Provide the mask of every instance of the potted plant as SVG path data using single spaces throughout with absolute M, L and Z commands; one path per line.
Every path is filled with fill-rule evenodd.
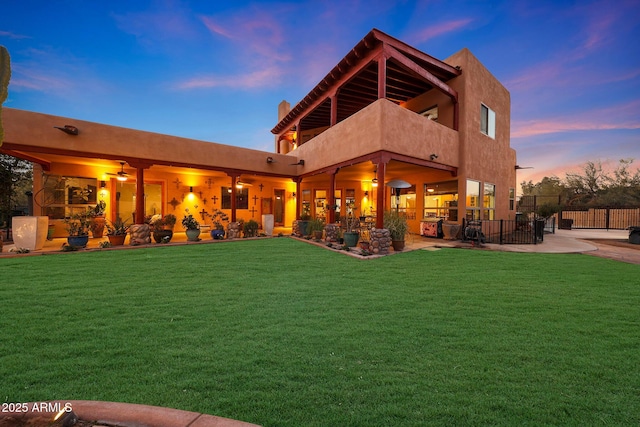
M 118 246 L 123 245 L 130 226 L 119 218 L 112 222 L 106 222 L 107 236 L 111 245 L 114 246 Z
M 152 229 L 152 233 L 155 243 L 168 243 L 171 239 L 173 235 L 173 232 L 171 228 L 169 228 L 166 219 L 166 215 L 164 218 L 160 215 L 155 215 L 150 219 L 149 223 Z
M 307 235 L 308 235 L 308 224 L 311 217 L 308 213 L 304 213 L 300 216 L 300 220 L 298 222 L 299 237 L 303 237 Z
M 213 227 L 210 233 L 212 238 L 217 240 L 219 239 L 223 239 L 225 235 L 225 227 L 224 222 L 228 222 L 229 218 L 227 214 L 217 208 L 212 215 L 212 219 Z
M 321 218 L 314 218 L 308 221 L 307 230 L 308 234 L 313 235 L 315 240 L 321 240 L 322 238 L 324 228 L 325 224 Z
M 343 237 L 345 246 L 350 247 L 354 247 L 357 245 L 359 238 L 359 233 L 357 230 L 359 227 L 359 218 L 352 215 L 348 215 L 340 219 L 344 229 Z
M 389 230 L 392 241 L 392 245 L 395 251 L 403 251 L 405 244 L 405 236 L 409 228 L 406 217 L 398 212 L 391 210 L 385 212 L 383 220 L 384 224 L 384 228 Z
M 255 237 L 257 236 L 257 232 L 259 228 L 259 224 L 254 220 L 252 219 L 244 223 L 243 228 L 243 233 L 245 238 L 250 237 Z
M 169 230 L 173 231 L 177 220 L 176 216 L 172 214 L 167 214 L 163 217 L 162 222 L 163 220 L 163 226 L 165 230 Z
M 89 230 L 91 226 L 91 219 L 92 215 L 90 211 L 87 211 L 74 214 L 64 219 L 65 227 L 68 233 L 68 237 L 67 239 L 69 246 L 76 247 L 86 247 L 89 237 Z
M 199 222 L 190 214 L 188 214 L 183 217 L 182 221 L 182 225 L 185 229 L 186 236 L 188 241 L 199 241 L 200 227 Z
M 95 207 L 89 210 L 89 212 L 91 219 L 91 228 L 92 234 L 94 238 L 102 238 L 103 236 L 106 221 L 105 218 L 106 203 L 104 200 L 100 200 Z

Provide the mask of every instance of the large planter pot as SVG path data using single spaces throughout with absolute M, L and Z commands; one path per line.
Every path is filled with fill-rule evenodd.
M 82 248 L 86 247 L 88 243 L 89 237 L 88 235 L 84 235 L 80 236 L 68 236 L 67 239 L 69 245 L 71 246 L 78 247 L 82 247 Z
M 442 225 L 443 236 L 444 240 L 456 240 L 458 235 L 460 231 L 460 225 L 456 223 L 450 223 L 444 222 Z
M 212 239 L 217 240 L 221 240 L 223 239 L 225 235 L 225 231 L 222 229 L 223 230 L 217 229 L 212 229 L 210 232 Z
M 313 232 L 314 234 L 314 239 L 317 240 L 322 240 L 323 235 L 323 231 L 321 230 L 317 230 Z
M 119 246 L 124 245 L 125 240 L 126 238 L 126 234 L 120 234 L 118 235 L 107 235 L 109 241 L 112 246 Z
M 307 236 L 308 234 L 308 227 L 309 221 L 303 220 L 299 220 L 298 223 L 299 236 L 302 237 Z
M 185 233 L 186 233 L 188 242 L 189 241 L 199 241 L 200 229 L 187 229 Z
M 273 235 L 274 223 L 274 215 L 272 214 L 263 214 L 262 217 L 262 227 L 264 231 L 264 232 L 267 236 L 271 236 Z
M 93 238 L 102 238 L 104 233 L 105 223 L 105 219 L 104 215 L 99 215 L 101 216 L 96 216 L 92 218 L 91 227 Z
M 17 216 L 12 218 L 12 226 L 13 240 L 16 248 L 22 248 L 30 250 L 38 250 L 42 249 L 47 238 L 49 222 L 48 216 Z
M 169 230 L 158 230 L 153 232 L 153 237 L 155 242 L 158 243 L 169 243 L 173 235 L 173 231 Z
M 399 252 L 403 250 L 405 246 L 405 241 L 403 240 L 392 240 L 392 246 L 394 250 L 395 251 Z
M 359 233 L 355 232 L 346 232 L 343 234 L 344 242 L 345 246 L 349 247 L 353 247 L 357 246 L 359 238 Z

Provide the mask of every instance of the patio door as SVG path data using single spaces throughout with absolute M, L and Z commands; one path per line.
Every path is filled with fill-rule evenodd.
M 273 211 L 274 217 L 274 226 L 284 226 L 284 222 L 285 220 L 284 216 L 285 208 L 285 190 L 281 189 L 274 189 L 275 202 Z

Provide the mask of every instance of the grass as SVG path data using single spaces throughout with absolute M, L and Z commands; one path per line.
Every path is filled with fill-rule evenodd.
M 218 415 L 270 426 L 559 425 L 636 425 L 640 424 L 640 267 L 585 255 L 531 254 L 448 249 L 405 253 L 377 259 L 360 260 L 291 239 L 284 238 L 211 244 L 0 259 L 0 373 L 3 402 L 85 399 L 150 404 Z

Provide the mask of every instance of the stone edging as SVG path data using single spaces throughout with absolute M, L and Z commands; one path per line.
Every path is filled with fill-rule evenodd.
M 53 407 L 64 408 L 66 404 L 82 420 L 94 421 L 98 424 L 116 425 L 123 427 L 259 427 L 258 425 L 216 416 L 168 408 L 145 405 L 114 402 L 75 400 L 68 401 L 53 401 L 45 403 L 52 403 L 49 408 L 44 403 L 33 403 L 23 404 L 25 408 L 34 408 L 34 405 L 42 405 L 44 411 L 34 411 L 30 409 L 24 412 L 10 412 L 0 414 L 0 426 L 7 425 L 2 421 L 19 420 L 23 421 L 30 420 L 41 420 L 47 423 L 41 425 L 50 425 L 57 411 L 47 411 Z M 40 425 L 30 423 L 27 425 Z

